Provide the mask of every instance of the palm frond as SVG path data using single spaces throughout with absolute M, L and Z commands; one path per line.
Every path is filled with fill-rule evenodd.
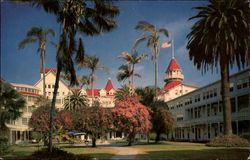
M 134 48 L 138 46 L 138 44 L 139 44 L 149 38 L 149 36 L 147 35 L 143 35 L 143 36 L 135 40 L 134 44 Z
M 169 35 L 168 30 L 166 28 L 162 28 L 158 30 L 160 31 L 159 32 L 163 33 L 167 38 Z
M 29 37 L 25 39 L 20 42 L 18 46 L 18 49 L 23 49 L 28 43 L 32 43 L 37 41 L 37 39 L 30 37 Z

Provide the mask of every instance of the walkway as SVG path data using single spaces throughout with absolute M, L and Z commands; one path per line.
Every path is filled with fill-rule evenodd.
M 115 156 L 111 157 L 111 160 L 135 160 L 136 158 L 137 153 L 138 151 L 136 149 L 128 147 L 111 147 L 112 150 L 112 148 L 119 151 Z

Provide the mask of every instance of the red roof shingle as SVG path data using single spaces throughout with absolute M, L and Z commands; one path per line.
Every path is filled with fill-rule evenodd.
M 111 89 L 114 89 L 113 85 L 111 80 L 109 79 L 107 82 L 105 89 L 105 90 L 109 92 Z
M 46 74 L 47 73 L 50 71 L 52 71 L 56 73 L 57 71 L 57 69 L 50 69 L 46 68 L 44 69 Z M 40 73 L 43 73 L 42 69 L 40 69 Z
M 176 58 L 172 58 L 168 67 L 166 71 L 167 72 L 171 70 L 181 70 L 181 69 L 176 60 L 174 59 Z
M 93 89 L 93 93 L 91 89 L 86 89 L 87 96 L 92 96 L 94 92 L 94 96 L 100 96 L 100 92 L 99 94 L 100 90 L 101 89 Z
M 166 84 L 163 88 L 163 90 L 167 91 L 172 88 L 182 83 L 179 81 L 172 81 L 167 83 Z

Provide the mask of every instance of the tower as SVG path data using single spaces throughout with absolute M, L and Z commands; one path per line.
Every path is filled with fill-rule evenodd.
M 164 87 L 162 88 L 165 90 L 169 90 L 169 89 L 174 87 L 180 84 L 181 84 L 184 79 L 184 74 L 183 76 L 182 71 L 180 67 L 174 57 L 171 60 L 169 65 L 165 73 L 166 73 L 166 75 L 164 79 L 164 80 L 166 83 Z

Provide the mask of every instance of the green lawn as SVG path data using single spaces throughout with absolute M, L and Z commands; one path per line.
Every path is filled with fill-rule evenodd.
M 138 149 L 139 153 L 137 156 L 137 159 L 145 159 L 149 160 L 161 159 L 168 160 L 166 159 L 175 160 L 246 160 L 249 155 L 249 148 L 247 147 L 232 148 L 220 147 L 208 147 L 203 144 L 196 143 L 180 142 L 163 142 L 159 144 L 139 145 L 132 146 L 133 148 Z
M 108 159 L 112 157 L 113 155 L 117 153 L 117 151 L 108 147 L 99 147 L 93 148 L 90 146 L 86 147 L 70 145 L 63 144 L 63 145 L 58 146 L 62 149 L 69 152 L 76 154 L 91 155 L 89 156 L 94 157 L 98 159 Z M 14 158 L 31 155 L 33 152 L 38 150 L 38 149 L 42 149 L 42 145 L 39 145 L 39 148 L 37 144 L 21 144 L 17 145 L 14 145 L 9 148 L 14 152 L 4 156 L 6 158 Z

